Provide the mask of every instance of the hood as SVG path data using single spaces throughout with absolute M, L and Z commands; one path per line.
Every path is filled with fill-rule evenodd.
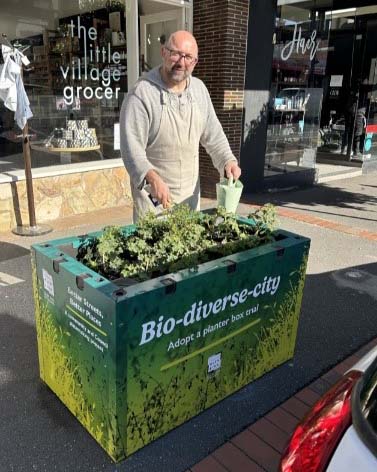
M 168 90 L 166 85 L 163 81 L 161 77 L 160 70 L 161 65 L 158 65 L 152 69 L 146 74 L 139 79 L 140 81 L 145 80 L 150 82 L 158 86 L 158 88 Z

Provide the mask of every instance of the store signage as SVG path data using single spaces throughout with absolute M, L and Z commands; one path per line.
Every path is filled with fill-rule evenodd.
M 331 87 L 329 93 L 330 98 L 333 99 L 338 99 L 340 94 L 339 88 L 337 88 Z
M 257 298 L 261 295 L 267 294 L 274 295 L 279 287 L 280 281 L 280 276 L 270 277 L 265 276 L 263 282 L 257 283 L 253 289 L 244 288 L 243 290 L 228 294 L 226 296 L 205 304 L 201 300 L 192 304 L 190 309 L 178 320 L 172 317 L 165 320 L 162 315 L 157 322 L 152 320 L 142 325 L 142 335 L 139 345 L 147 344 L 155 338 L 172 333 L 179 324 L 186 327 L 196 323 L 212 315 L 217 315 L 230 307 L 233 308 L 240 304 L 245 303 L 249 297 Z M 186 338 L 193 340 L 202 336 L 206 336 L 209 331 L 201 333 L 199 330 L 195 335 L 193 334 Z M 259 310 L 256 305 L 254 310 L 248 310 L 245 316 L 249 316 Z M 244 314 L 236 316 L 232 317 L 232 323 L 243 318 Z M 222 327 L 228 324 L 226 322 Z
M 65 81 L 67 81 L 69 77 L 73 80 L 81 80 L 94 82 L 98 82 L 98 86 L 93 87 L 89 86 L 66 86 L 63 90 L 64 100 L 67 105 L 72 105 L 76 98 L 94 99 L 94 97 L 99 100 L 104 99 L 118 98 L 120 87 L 116 87 L 114 91 L 110 86 L 111 81 L 120 81 L 121 71 L 116 66 L 121 61 L 121 54 L 117 51 L 112 51 L 110 42 L 106 47 L 100 47 L 95 44 L 97 37 L 97 30 L 93 27 L 87 28 L 80 23 L 80 15 L 77 18 L 77 26 L 72 20 L 68 26 L 72 38 L 77 35 L 79 39 L 83 38 L 84 48 L 84 53 L 83 57 L 74 57 L 71 64 L 64 66 L 60 66 L 60 70 Z M 88 66 L 93 63 L 97 66 Z
M 330 83 L 330 87 L 342 87 L 343 81 L 343 75 L 331 75 Z
M 292 40 L 287 43 L 283 48 L 281 52 L 281 58 L 283 61 L 287 61 L 295 51 L 298 55 L 299 54 L 305 55 L 309 50 L 310 56 L 310 60 L 313 60 L 318 50 L 320 43 L 320 39 L 317 40 L 317 30 L 313 30 L 309 38 L 304 38 L 302 35 L 302 30 L 300 25 L 299 27 L 295 24 Z

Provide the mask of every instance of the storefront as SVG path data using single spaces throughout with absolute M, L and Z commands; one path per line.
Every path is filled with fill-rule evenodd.
M 25 1 L 11 2 L 1 8 L 0 33 L 6 36 L 15 47 L 23 51 L 31 63 L 23 69 L 23 78 L 33 114 L 28 123 L 32 133 L 33 161 L 34 168 L 69 162 L 82 162 L 119 157 L 119 148 L 116 137 L 117 131 L 115 124 L 124 95 L 141 74 L 158 63 L 160 54 L 159 49 L 161 39 L 177 28 L 190 28 L 191 4 L 175 0 L 160 1 L 146 0 L 140 2 L 120 0 L 78 0 L 64 1 L 46 0 L 38 3 Z M 2 105 L 0 115 L 1 139 L 1 156 L 8 156 L 10 162 L 6 166 L 2 162 L 1 172 L 22 168 L 22 155 L 17 138 L 19 131 L 15 126 L 13 113 Z M 87 120 L 93 132 L 93 142 L 98 142 L 100 149 L 96 156 L 85 148 L 96 146 L 77 145 L 67 132 L 67 121 Z M 80 148 L 82 152 L 50 152 L 52 142 L 55 148 Z M 7 44 L 3 37 L 2 43 Z
M 7 51 L 20 51 L 27 59 L 22 68 L 23 79 L 32 114 L 28 121 L 36 214 L 39 222 L 130 202 L 128 177 L 120 157 L 119 136 L 119 112 L 125 94 L 141 74 L 159 63 L 161 43 L 176 29 L 192 29 L 192 3 L 187 0 L 43 0 L 39 2 L 20 1 L 0 3 L 0 17 L 1 67 L 3 71 Z M 22 131 L 15 121 L 16 102 L 3 91 L 0 84 L 0 231 L 9 229 L 16 225 L 27 224 L 27 212 Z M 1 76 L 3 85 L 7 79 Z
M 202 0 L 44 0 L 37 2 L 0 0 L 0 33 L 4 44 L 8 40 L 28 57 L 30 64 L 23 68 L 23 77 L 33 116 L 29 121 L 35 205 L 38 220 L 43 221 L 131 203 L 128 177 L 120 157 L 119 142 L 119 111 L 124 96 L 141 74 L 159 63 L 161 45 L 173 30 L 182 29 L 192 30 L 199 44 L 199 61 L 194 72 L 208 87 L 215 109 L 235 155 L 240 158 L 245 192 L 315 184 L 321 164 L 356 166 L 364 173 L 377 168 L 377 4 L 369 0 L 220 0 L 213 2 Z M 21 131 L 14 122 L 14 115 L 0 99 L 0 232 L 27 223 L 28 215 Z M 202 196 L 214 196 L 218 174 L 202 148 L 199 154 Z
M 314 0 L 308 1 L 280 0 L 276 2 L 260 2 L 253 0 L 250 10 L 244 108 L 245 112 L 244 133 L 241 155 L 241 164 L 246 171 L 248 191 L 313 184 L 318 177 L 318 170 L 321 164 L 359 167 L 366 172 L 377 168 L 377 67 L 377 6 L 375 2 L 361 1 Z M 263 54 L 255 50 L 255 43 L 262 44 Z

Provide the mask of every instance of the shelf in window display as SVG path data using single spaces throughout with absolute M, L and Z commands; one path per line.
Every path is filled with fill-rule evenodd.
M 46 146 L 36 145 L 32 144 L 31 147 L 35 150 L 41 150 L 51 152 L 76 152 L 91 151 L 95 151 L 100 149 L 100 145 L 84 147 L 64 147 L 62 148 L 58 147 Z
M 100 149 L 100 145 L 95 145 L 97 146 L 77 147 L 71 147 L 61 148 L 53 147 L 49 147 L 45 148 L 49 151 L 54 152 L 74 152 L 91 151 L 98 150 Z
M 276 108 L 275 106 L 275 110 L 281 112 L 304 112 L 307 110 L 304 108 Z

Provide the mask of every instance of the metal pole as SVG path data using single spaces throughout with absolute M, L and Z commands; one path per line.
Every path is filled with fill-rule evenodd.
M 29 223 L 31 227 L 36 227 L 35 207 L 34 202 L 34 198 L 32 178 L 31 167 L 31 163 L 30 146 L 28 132 L 28 124 L 27 121 L 22 131 L 23 135 L 23 140 L 22 144 L 23 148 L 24 162 L 25 173 L 27 194 L 28 205 L 29 219 Z
M 53 230 L 49 225 L 37 225 L 36 222 L 32 176 L 31 167 L 31 157 L 29 137 L 29 131 L 27 120 L 22 132 L 23 139 L 22 143 L 24 162 L 25 175 L 27 194 L 29 221 L 29 226 L 25 225 L 18 226 L 11 231 L 14 233 L 23 236 L 35 236 L 45 234 Z M 23 80 L 23 70 L 21 65 L 21 80 Z

